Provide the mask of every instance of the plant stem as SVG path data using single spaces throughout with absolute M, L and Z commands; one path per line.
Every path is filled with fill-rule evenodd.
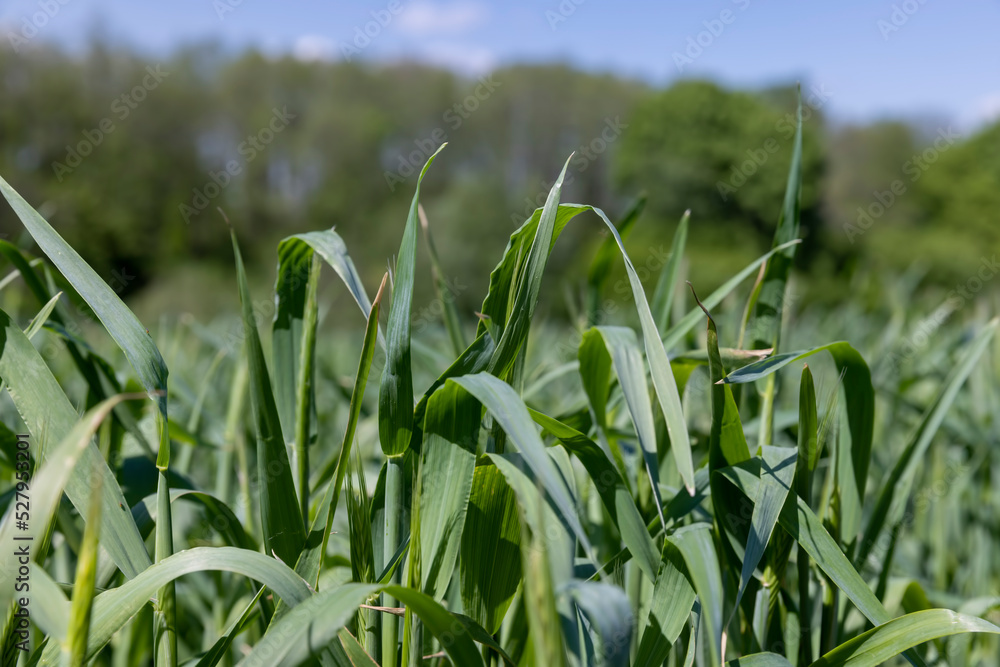
M 404 464 L 402 456 L 394 456 L 387 459 L 385 494 L 383 556 L 382 568 L 389 565 L 399 545 L 399 516 L 402 505 Z M 382 617 L 382 667 L 398 667 L 397 653 L 399 620 L 393 615 L 387 614 Z M 396 606 L 396 599 L 384 594 L 382 606 L 389 607 Z M 392 583 L 398 583 L 400 579 L 399 567 L 392 576 Z
M 309 528 L 309 458 L 308 451 L 310 435 L 310 420 L 313 407 L 313 388 L 314 360 L 317 320 L 317 289 L 320 275 L 321 263 L 318 255 L 314 253 L 308 279 L 302 327 L 302 335 L 296 391 L 296 413 L 294 446 L 297 466 L 297 483 L 302 519 L 307 532 Z

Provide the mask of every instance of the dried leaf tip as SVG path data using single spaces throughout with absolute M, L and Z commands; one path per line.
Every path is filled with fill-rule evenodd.
M 224 211 L 221 207 L 217 207 L 218 211 L 224 220 L 228 228 L 232 231 L 233 227 L 230 221 Z

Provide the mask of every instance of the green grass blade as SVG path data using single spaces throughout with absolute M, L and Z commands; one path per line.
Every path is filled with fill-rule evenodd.
M 598 316 L 603 288 L 611 272 L 611 268 L 618 254 L 618 248 L 613 238 L 608 237 L 600 245 L 588 269 L 587 282 L 587 326 L 599 325 Z M 623 215 L 617 227 L 619 234 L 623 240 L 627 239 L 637 221 L 645 208 L 647 200 L 646 194 L 642 192 Z
M 155 598 L 156 592 L 168 583 L 186 574 L 208 571 L 224 571 L 233 572 L 262 583 L 290 604 L 299 604 L 311 598 L 311 592 L 305 582 L 289 568 L 271 556 L 232 547 L 197 547 L 177 553 L 149 567 L 136 577 L 119 587 L 98 594 L 94 600 L 88 651 L 88 658 L 93 657 L 151 598 Z M 56 647 L 54 652 L 47 650 L 40 665 L 55 665 L 60 653 Z M 36 570 L 32 576 L 47 576 Z
M 740 583 L 734 608 L 738 605 L 771 537 L 792 485 L 796 468 L 796 451 L 790 448 L 766 446 L 762 446 L 762 463 L 760 475 L 761 490 L 753 509 L 750 534 L 746 547 L 740 578 Z
M 694 485 L 694 473 L 689 436 L 675 379 L 672 372 L 666 352 L 649 308 L 641 282 L 617 231 L 600 209 L 591 208 L 603 220 L 617 243 L 624 262 L 640 322 L 646 358 L 659 404 L 664 415 L 671 445 L 671 449 L 680 475 L 689 493 L 693 493 Z
M 277 406 L 287 442 L 291 442 L 295 421 L 296 385 L 299 375 L 303 321 L 306 307 L 306 288 L 314 257 L 318 256 L 334 270 L 365 317 L 370 313 L 371 304 L 359 275 L 342 239 L 334 229 L 299 234 L 285 238 L 278 244 L 278 260 L 276 284 L 276 310 L 272 333 L 272 353 L 274 368 L 274 387 Z
M 297 665 L 323 655 L 328 645 L 338 638 L 340 631 L 362 603 L 380 590 L 401 601 L 417 615 L 437 638 L 448 637 L 442 644 L 455 665 L 483 666 L 482 660 L 467 630 L 454 616 L 425 594 L 399 586 L 377 586 L 366 584 L 349 583 L 342 586 L 317 593 L 291 609 L 254 647 L 248 656 L 239 663 L 239 667 L 267 666 L 276 664 Z
M 378 420 L 379 442 L 387 460 L 383 538 L 383 558 L 387 558 L 399 545 L 400 517 L 404 482 L 402 458 L 414 439 L 414 406 L 411 352 L 411 313 L 415 274 L 416 232 L 421 182 L 444 144 L 427 160 L 420 174 L 405 225 L 393 277 L 393 296 L 388 316 L 386 360 L 379 387 Z M 383 619 L 382 658 L 385 667 L 395 667 L 397 663 L 398 621 L 394 618 Z M 392 599 L 384 599 L 382 605 L 388 607 L 394 606 Z M 390 564 L 385 559 L 383 565 Z
M 475 468 L 461 544 L 460 575 L 460 593 L 465 613 L 492 635 L 497 633 L 521 581 L 521 564 L 520 551 L 521 537 L 516 500 L 513 492 L 496 466 L 485 464 Z
M 489 367 L 491 374 L 505 379 L 513 364 L 517 355 L 526 341 L 536 305 L 544 271 L 552 246 L 557 236 L 555 232 L 561 190 L 569 160 L 567 161 L 549 192 L 525 261 L 511 286 L 511 291 L 515 294 L 510 311 Z
M 415 266 L 416 234 L 420 187 L 423 179 L 444 144 L 428 159 L 420 175 L 405 226 L 393 278 L 392 300 L 388 316 L 387 333 L 387 355 L 379 390 L 379 440 L 384 454 L 389 457 L 400 457 L 410 444 L 414 418 L 412 372 L 410 353 L 411 312 Z
M 482 373 L 475 375 L 468 375 L 448 380 L 460 385 L 479 400 L 506 432 L 510 441 L 515 447 L 561 513 L 561 517 L 577 536 L 587 553 L 596 564 L 590 542 L 580 522 L 565 480 L 545 451 L 545 447 L 533 426 L 531 418 L 524 404 L 511 386 L 489 374 Z
M 748 655 L 725 663 L 728 667 L 791 667 L 791 663 L 784 657 L 774 653 L 766 652 Z
M 618 471 L 602 449 L 583 434 L 555 419 L 536 411 L 529 409 L 532 419 L 559 440 L 560 444 L 577 457 L 587 471 L 600 497 L 623 541 L 640 568 L 650 581 L 657 581 L 657 572 L 660 568 L 660 558 L 658 550 L 627 486 Z
M 757 349 L 770 347 L 778 349 L 782 313 L 787 283 L 795 253 L 795 247 L 791 246 L 777 253 L 768 262 L 758 296 L 754 305 L 750 327 L 752 332 L 751 347 Z M 798 101 L 796 130 L 784 199 L 774 237 L 773 248 L 777 248 L 799 237 L 800 219 L 800 205 L 802 181 L 802 105 L 800 92 Z
M 257 487 L 261 517 L 261 526 L 266 554 L 276 554 L 284 563 L 294 563 L 304 545 L 305 532 L 277 409 L 260 340 L 256 326 L 252 300 L 247 283 L 246 274 L 235 231 L 231 229 L 239 295 L 242 308 L 244 335 L 249 374 L 249 392 L 252 417 L 257 443 Z
M 723 381 L 727 384 L 754 382 L 769 375 L 792 362 L 800 360 L 822 351 L 828 351 L 842 375 L 847 413 L 851 437 L 851 459 L 854 476 L 854 485 L 857 490 L 854 501 L 859 508 L 863 501 L 870 460 L 874 425 L 875 396 L 869 367 L 860 354 L 848 342 L 834 342 L 808 350 L 776 355 L 731 372 Z
M 577 580 L 572 582 L 565 590 L 582 612 L 589 622 L 591 636 L 596 638 L 594 649 L 598 658 L 594 664 L 610 667 L 628 667 L 634 620 L 630 600 L 622 589 L 612 585 Z
M 795 492 L 807 505 L 811 503 L 813 478 L 820 456 L 818 417 L 815 389 L 812 374 L 807 364 L 804 364 L 800 380 L 799 401 L 799 418 L 797 444 L 798 454 L 795 477 Z M 807 664 L 812 661 L 812 641 L 811 622 L 813 605 L 809 595 L 811 575 L 808 556 L 803 550 L 797 554 L 798 598 L 799 615 L 802 639 L 800 645 L 799 664 Z
M 63 292 L 59 292 L 47 302 L 31 321 L 24 332 L 27 338 L 31 339 L 44 327 L 52 313 L 59 300 Z
M 588 338 L 600 337 L 604 347 L 603 355 L 610 357 L 636 431 L 661 526 L 665 528 L 659 485 L 657 450 L 654 419 L 641 353 L 633 331 L 629 328 L 600 326 L 586 333 L 580 347 L 581 351 L 596 348 L 592 345 L 587 345 Z M 581 358 L 581 374 L 587 365 Z M 608 364 L 602 362 L 597 365 L 602 368 Z
M 539 208 L 512 234 L 500 262 L 490 274 L 489 289 L 480 309 L 483 316 L 477 328 L 477 337 L 482 336 L 491 325 L 495 330 L 498 342 L 514 311 L 514 298 L 519 278 L 523 273 L 531 245 L 536 237 L 544 208 Z M 557 207 L 548 253 L 552 249 L 559 236 L 569 221 L 591 208 L 580 204 L 562 204 Z
M 67 663 L 73 667 L 81 667 L 86 663 L 86 659 L 96 576 L 99 544 L 100 514 L 102 507 L 100 492 L 100 477 L 96 476 L 97 482 L 92 493 L 84 534 L 82 547 L 78 555 L 76 574 L 70 611 L 65 655 Z
M 476 464 L 476 453 L 480 423 L 481 406 L 471 395 L 458 385 L 447 383 L 433 394 L 429 400 L 423 426 L 424 433 L 418 477 L 416 520 L 411 521 L 411 535 L 419 537 L 419 567 L 415 568 L 420 588 L 424 593 L 436 599 L 444 595 L 451 579 L 461 546 Z
M 802 241 L 796 239 L 775 248 L 756 259 L 714 291 L 702 301 L 704 307 L 710 310 L 714 308 L 740 284 L 748 277 L 758 270 L 760 266 L 777 253 L 785 250 Z M 703 314 L 701 308 L 695 306 L 676 324 L 665 333 L 662 338 L 664 346 L 668 351 L 675 348 L 700 321 Z
M 664 554 L 656 577 L 646 624 L 642 633 L 634 665 L 638 667 L 659 667 L 666 660 L 673 645 L 677 640 L 686 625 L 696 594 L 685 574 L 684 568 L 678 566 L 668 556 L 670 549 L 666 544 Z
M 963 633 L 977 633 L 1000 634 L 1000 627 L 979 618 L 943 609 L 931 609 L 905 615 L 870 630 L 842 644 L 812 663 L 812 667 L 874 667 L 883 663 L 911 648 L 928 641 Z
M 78 421 L 78 415 L 45 362 L 21 330 L 6 314 L 0 311 L 0 372 L 12 400 L 32 436 L 33 457 L 43 465 L 58 443 L 71 433 Z M 149 555 L 130 514 L 122 509 L 126 506 L 124 496 L 114 476 L 94 444 L 88 444 L 80 456 L 79 466 L 70 470 L 65 487 L 66 495 L 82 515 L 86 516 L 92 484 L 90 472 L 96 469 L 102 478 L 102 546 L 127 577 L 132 578 L 150 564 Z M 13 589 L 0 587 L 5 592 Z
M 989 322 L 972 342 L 952 370 L 941 391 L 925 414 L 920 424 L 904 449 L 883 485 L 874 510 L 866 526 L 855 561 L 859 567 L 864 564 L 879 539 L 881 532 L 887 524 L 896 524 L 903 511 L 903 502 L 909 497 L 915 468 L 922 462 L 932 440 L 961 388 L 985 351 L 1000 325 L 1000 318 L 995 318 Z
M 425 212 L 422 206 L 418 206 L 418 213 L 430 260 L 436 295 L 439 302 L 442 306 L 442 319 L 456 357 L 461 355 L 468 345 L 462 330 L 455 301 L 457 295 L 452 293 L 449 287 L 434 244 Z
M 701 604 L 702 616 L 710 642 L 709 653 L 712 665 L 721 663 L 721 650 L 723 627 L 723 590 L 719 564 L 714 546 L 710 527 L 706 524 L 695 524 L 680 529 L 666 538 L 665 549 L 674 566 L 685 570 Z
M 305 545 L 295 566 L 296 572 L 314 588 L 318 589 L 323 559 L 326 552 L 334 515 L 347 471 L 363 400 L 374 355 L 378 331 L 378 320 L 386 277 L 384 277 L 371 308 L 351 399 L 347 424 L 339 455 L 334 479 L 330 483 L 316 513 Z
M 167 368 L 159 351 L 148 331 L 115 293 L 79 255 L 4 179 L 0 177 L 0 190 L 38 245 L 87 303 L 126 356 L 144 388 L 157 403 L 162 414 L 167 415 Z
M 306 290 L 301 342 L 296 385 L 295 419 L 294 432 L 294 449 L 296 472 L 296 488 L 299 496 L 300 510 L 304 523 L 308 523 L 310 490 L 309 485 L 309 447 L 315 431 L 315 425 L 312 418 L 315 412 L 315 353 L 318 307 L 317 295 L 321 264 L 314 254 L 310 268 Z
M 661 333 L 666 332 L 670 317 L 673 301 L 680 275 L 681 266 L 686 245 L 691 211 L 687 210 L 683 215 L 673 237 L 670 255 L 660 274 L 651 304 L 651 310 L 658 329 Z

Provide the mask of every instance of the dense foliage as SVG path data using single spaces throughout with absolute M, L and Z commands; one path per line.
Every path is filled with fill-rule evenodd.
M 1000 574 L 996 569 L 997 456 L 1000 364 L 994 291 L 952 297 L 923 321 L 876 285 L 855 284 L 859 298 L 835 311 L 798 311 L 790 281 L 800 234 L 803 129 L 798 121 L 772 248 L 699 302 L 682 282 L 689 217 L 681 219 L 666 259 L 654 270 L 629 258 L 623 239 L 640 227 L 642 200 L 616 226 L 596 207 L 560 203 L 571 157 L 540 206 L 515 230 L 489 279 L 475 331 L 450 297 L 431 231 L 436 210 L 419 205 L 424 175 L 449 157 L 437 149 L 420 171 L 393 269 L 373 292 L 335 230 L 297 234 L 280 241 L 274 300 L 252 294 L 237 237 L 245 232 L 239 217 L 230 236 L 242 314 L 238 325 L 205 327 L 190 319 L 147 329 L 50 224 L 2 179 L 0 189 L 42 257 L 0 240 L 11 274 L 0 283 L 0 372 L 5 388 L 0 459 L 5 514 L 0 527 L 3 664 L 30 664 L 175 665 L 611 665 L 875 665 L 902 655 L 913 664 L 996 664 Z M 579 216 L 597 217 L 608 232 L 589 265 L 578 329 L 545 323 L 536 313 L 550 255 Z M 424 235 L 437 299 L 421 312 L 414 304 L 419 236 Z M 330 267 L 356 308 L 327 311 L 319 277 Z M 317 325 L 324 316 L 364 330 L 363 340 L 326 336 Z M 624 266 L 626 277 L 612 288 L 610 266 Z M 435 325 L 416 326 L 431 312 Z

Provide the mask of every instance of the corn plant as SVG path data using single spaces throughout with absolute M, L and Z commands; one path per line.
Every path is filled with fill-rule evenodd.
M 788 331 L 787 293 L 798 243 L 802 108 L 792 164 L 772 248 L 703 299 L 682 282 L 690 214 L 683 215 L 650 299 L 623 241 L 640 217 L 642 198 L 616 225 L 598 207 L 560 202 L 569 160 L 541 206 L 513 233 L 493 272 L 474 327 L 447 298 L 429 216 L 419 201 L 420 183 L 441 149 L 420 172 L 394 267 L 371 294 L 334 229 L 293 235 L 279 243 L 275 297 L 255 302 L 240 252 L 237 221 L 231 228 L 240 324 L 227 330 L 187 321 L 164 322 L 151 333 L 49 223 L 0 178 L 0 188 L 43 256 L 0 240 L 11 274 L 0 283 L 7 312 L 0 312 L 0 374 L 9 399 L 0 431 L 2 496 L 0 600 L 4 665 L 460 665 L 618 666 L 771 665 L 997 664 L 997 607 L 995 454 L 981 442 L 997 442 L 996 319 L 977 318 L 933 351 L 950 370 L 944 375 L 905 364 L 891 380 L 878 379 L 856 346 L 878 340 L 880 332 L 857 312 L 862 331 L 844 330 L 851 341 L 826 342 L 822 334 L 846 329 L 837 315 Z M 567 225 L 590 216 L 608 231 L 589 268 L 580 327 L 548 324 L 535 317 L 549 256 Z M 442 306 L 442 327 L 427 341 L 410 336 L 420 227 Z M 601 311 L 608 277 L 623 267 L 630 306 L 614 324 Z M 320 278 L 330 268 L 354 304 L 343 312 L 327 311 Z M 937 502 L 917 503 L 957 456 L 963 464 Z M 950 521 L 969 521 L 972 548 L 956 546 Z M 319 326 L 324 318 L 364 335 L 346 340 Z M 261 303 L 275 304 L 270 330 L 261 332 Z

